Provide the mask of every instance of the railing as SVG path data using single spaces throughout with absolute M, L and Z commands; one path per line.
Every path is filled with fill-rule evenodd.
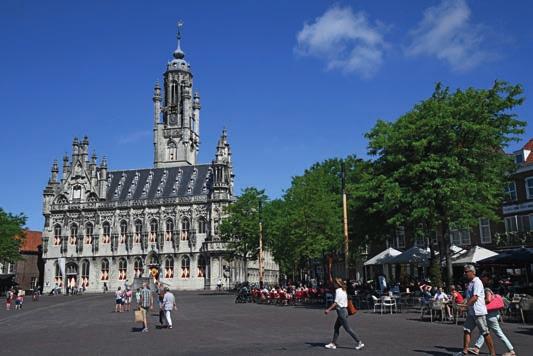
M 219 241 L 206 241 L 202 243 L 201 251 L 204 252 L 222 252 L 227 250 L 228 248 L 228 244 L 227 242 Z

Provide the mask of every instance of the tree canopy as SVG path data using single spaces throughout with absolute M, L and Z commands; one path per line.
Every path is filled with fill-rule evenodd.
M 24 238 L 24 226 L 27 218 L 22 214 L 18 215 L 14 215 L 6 212 L 0 207 L 0 263 L 4 264 L 7 263 L 13 263 L 20 258 L 20 254 L 19 250 Z

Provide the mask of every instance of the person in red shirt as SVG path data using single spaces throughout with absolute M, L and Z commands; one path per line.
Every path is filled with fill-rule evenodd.
M 453 299 L 453 301 L 457 304 L 462 304 L 464 303 L 464 299 L 462 295 L 456 290 L 455 286 L 452 285 L 450 288 L 450 294 L 452 295 Z

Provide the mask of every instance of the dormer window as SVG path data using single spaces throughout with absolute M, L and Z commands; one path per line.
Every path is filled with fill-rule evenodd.
M 73 199 L 74 201 L 78 201 L 81 200 L 81 186 L 75 186 L 73 189 Z
M 515 155 L 515 162 L 518 164 L 523 163 L 524 160 L 523 157 L 522 153 Z

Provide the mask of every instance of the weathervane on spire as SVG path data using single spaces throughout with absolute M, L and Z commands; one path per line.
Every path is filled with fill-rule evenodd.
M 183 27 L 184 23 L 182 20 L 178 20 L 177 25 L 178 30 L 177 34 L 178 40 L 181 39 L 181 28 Z

